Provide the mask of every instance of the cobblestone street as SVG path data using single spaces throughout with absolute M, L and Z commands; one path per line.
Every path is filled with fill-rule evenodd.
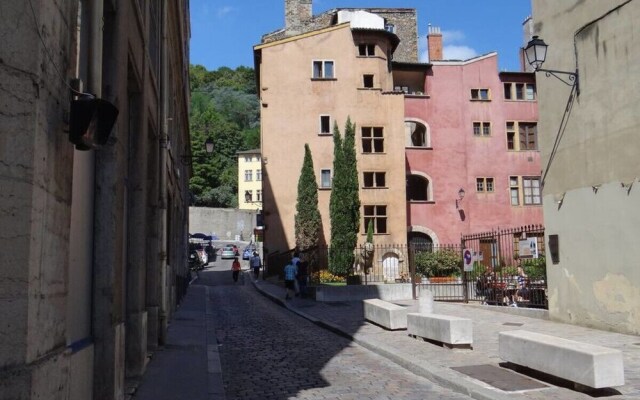
M 464 399 L 469 398 L 438 386 L 427 380 L 409 372 L 381 357 L 281 308 L 256 292 L 245 275 L 238 284 L 233 284 L 230 272 L 217 270 L 201 273 L 198 283 L 212 286 L 209 300 L 213 305 L 217 339 L 220 353 L 225 391 L 228 399 L 416 399 L 432 398 L 447 399 Z

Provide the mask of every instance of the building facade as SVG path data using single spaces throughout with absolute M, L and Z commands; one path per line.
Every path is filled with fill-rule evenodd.
M 465 61 L 442 61 L 442 34 L 433 27 L 428 41 L 432 63 L 417 63 L 417 54 L 415 9 L 337 9 L 315 17 L 311 16 L 310 1 L 286 1 L 286 11 L 298 4 L 305 6 L 287 14 L 287 28 L 262 37 L 264 42 L 254 48 L 261 104 L 262 150 L 265 175 L 263 182 L 266 246 L 270 251 L 284 251 L 295 247 L 294 222 L 297 187 L 306 142 L 310 145 L 319 188 L 319 204 L 324 232 L 321 243 L 329 243 L 329 209 L 333 157 L 332 126 L 336 121 L 341 131 L 348 116 L 356 125 L 356 148 L 361 200 L 361 242 L 366 234 L 366 221 L 375 221 L 375 244 L 405 247 L 407 243 L 458 244 L 463 234 L 542 222 L 540 182 L 540 160 L 537 139 L 537 101 L 534 74 L 521 72 L 498 73 L 496 53 Z M 388 269 L 403 259 L 402 250 L 382 255 L 380 262 Z
M 148 355 L 165 341 L 168 321 L 184 288 L 180 277 L 186 276 L 189 169 L 178 160 L 190 148 L 188 117 L 188 54 L 189 20 L 188 1 L 106 1 L 62 0 L 54 2 L 36 0 L 28 2 L 2 2 L 0 32 L 7 42 L 0 48 L 0 173 L 0 225 L 4 226 L 0 247 L 0 316 L 4 322 L 0 328 L 0 397 L 15 399 L 125 399 L 126 379 L 138 377 L 145 371 Z M 113 104 L 119 112 L 106 145 L 83 152 L 70 143 L 69 134 L 78 121 L 69 104 L 84 92 Z
M 550 317 L 565 322 L 638 335 L 640 331 L 640 274 L 635 249 L 640 237 L 640 185 L 640 167 L 636 159 L 640 151 L 640 117 L 637 111 L 640 105 L 640 95 L 637 89 L 640 72 L 640 43 L 636 40 L 640 28 L 636 22 L 640 15 L 640 3 L 636 1 L 585 2 L 572 0 L 560 4 L 547 0 L 533 0 L 534 32 L 549 45 L 544 69 L 579 72 L 578 86 L 567 86 L 552 77 L 546 78 L 539 72 L 540 127 L 543 168 L 544 214 L 547 242 L 553 249 L 547 260 Z
M 263 159 L 263 209 L 265 228 L 265 244 L 269 252 L 287 250 L 295 246 L 294 223 L 298 180 L 304 156 L 304 145 L 308 144 L 311 150 L 319 188 L 319 208 L 323 223 L 323 234 L 319 242 L 330 243 L 329 205 L 333 163 L 333 127 L 337 124 L 343 136 L 347 118 L 356 124 L 356 156 L 360 175 L 381 176 L 376 180 L 367 178 L 368 185 L 363 184 L 360 191 L 363 218 L 370 218 L 376 221 L 377 244 L 403 242 L 406 235 L 405 178 L 404 169 L 395 167 L 404 165 L 403 116 L 404 110 L 403 97 L 393 91 L 393 81 L 390 67 L 391 57 L 399 42 L 397 35 L 385 29 L 385 18 L 359 9 L 332 13 L 332 23 L 322 28 L 274 40 L 268 34 L 263 44 L 254 47 L 261 105 L 261 151 Z M 363 220 L 360 229 L 362 242 L 366 233 Z
M 262 160 L 260 150 L 237 151 L 238 163 L 238 208 L 241 210 L 249 210 L 258 211 L 262 209 Z
M 542 223 L 542 203 L 540 183 L 540 162 L 537 126 L 538 119 L 535 76 L 531 73 L 513 72 L 498 72 L 497 53 L 492 53 L 464 61 L 448 61 L 435 58 L 442 55 L 442 44 L 436 27 L 428 37 L 431 64 L 394 64 L 394 78 L 396 89 L 405 92 L 405 138 L 406 148 L 408 237 L 410 242 L 439 245 L 459 243 L 460 235 L 488 231 L 494 229 Z

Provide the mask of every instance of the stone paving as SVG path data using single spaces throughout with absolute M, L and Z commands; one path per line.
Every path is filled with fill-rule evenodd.
M 212 312 L 216 328 L 215 335 L 218 346 L 223 375 L 224 387 L 227 399 L 381 399 L 468 399 L 469 397 L 442 387 L 397 365 L 386 358 L 369 351 L 347 339 L 339 336 L 266 300 L 249 283 L 248 273 L 237 285 L 215 285 L 215 281 L 229 279 L 225 270 L 217 275 L 200 273 L 200 283 L 212 283 L 207 304 L 214 304 Z
M 434 313 L 470 318 L 473 322 L 473 350 L 457 349 L 451 350 L 409 337 L 405 331 L 389 331 L 364 321 L 361 302 L 322 303 L 307 299 L 296 299 L 284 302 L 284 289 L 280 286 L 260 280 L 255 286 L 260 292 L 294 312 L 317 324 L 340 334 L 415 373 L 447 387 L 478 399 L 588 399 L 605 395 L 614 399 L 640 399 L 640 337 L 597 330 L 509 313 L 504 307 L 497 313 L 493 307 L 487 306 L 435 302 Z M 524 329 L 621 350 L 624 356 L 625 376 L 626 384 L 613 390 L 606 390 L 588 394 L 563 387 L 556 386 L 557 381 L 547 381 L 548 388 L 513 392 L 502 391 L 450 368 L 488 364 L 497 366 L 503 361 L 498 358 L 498 332 L 514 329 Z M 414 301 L 397 302 L 409 307 L 409 312 L 417 312 L 418 304 Z

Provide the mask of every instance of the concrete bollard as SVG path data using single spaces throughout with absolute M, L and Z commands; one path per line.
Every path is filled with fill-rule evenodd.
M 433 313 L 433 305 L 434 301 L 432 292 L 428 290 L 424 291 L 421 291 L 419 299 L 418 310 L 419 314 L 429 314 Z

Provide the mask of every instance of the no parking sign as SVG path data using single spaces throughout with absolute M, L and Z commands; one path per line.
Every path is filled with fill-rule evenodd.
M 464 271 L 472 271 L 473 269 L 473 259 L 472 250 L 470 249 L 465 249 L 464 248 L 463 253 Z

